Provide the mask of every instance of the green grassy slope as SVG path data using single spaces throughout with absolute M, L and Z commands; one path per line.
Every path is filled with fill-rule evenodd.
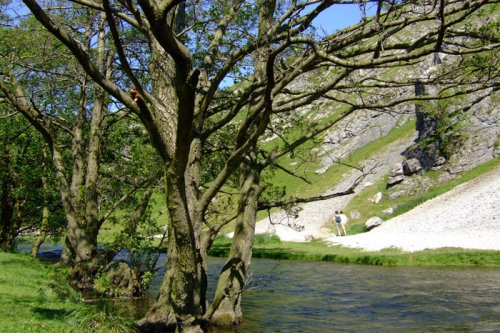
M 62 333 L 75 332 L 132 332 L 134 323 L 117 315 L 114 311 L 87 305 L 82 303 L 78 294 L 69 286 L 64 278 L 64 274 L 44 265 L 39 261 L 25 255 L 0 252 L 0 332 Z
M 71 313 L 81 308 L 71 296 L 75 296 L 70 290 L 56 289 L 51 288 L 58 283 L 49 281 L 50 272 L 42 263 L 27 256 L 0 252 L 0 332 L 62 332 L 71 331 L 76 324 L 71 318 Z

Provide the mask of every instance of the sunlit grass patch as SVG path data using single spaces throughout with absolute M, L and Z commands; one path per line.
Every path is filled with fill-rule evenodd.
M 65 272 L 56 270 L 43 264 L 39 261 L 25 255 L 0 252 L 0 332 L 32 332 L 36 333 L 99 332 L 131 332 L 133 325 L 129 320 L 125 320 L 115 312 L 92 308 L 82 303 L 79 294 L 71 288 L 64 277 Z

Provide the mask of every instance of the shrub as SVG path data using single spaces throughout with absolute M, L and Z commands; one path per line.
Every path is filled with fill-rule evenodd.
M 281 242 L 280 238 L 276 235 L 264 234 L 257 234 L 256 236 L 255 234 L 255 239 L 254 244 L 257 245 L 266 245 L 277 244 L 281 243 Z

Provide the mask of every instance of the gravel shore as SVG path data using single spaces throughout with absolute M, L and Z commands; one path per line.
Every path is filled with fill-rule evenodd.
M 385 222 L 380 226 L 367 233 L 344 237 L 331 237 L 326 239 L 333 244 L 373 251 L 394 247 L 409 252 L 447 247 L 452 247 L 469 249 L 500 250 L 500 167 L 497 168 L 475 179 L 460 185 L 448 192 L 424 203 L 410 211 Z

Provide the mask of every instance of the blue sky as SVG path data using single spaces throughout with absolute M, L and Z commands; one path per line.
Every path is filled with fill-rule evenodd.
M 321 28 L 329 34 L 333 33 L 337 30 L 341 29 L 360 22 L 362 13 L 360 7 L 356 4 L 348 4 L 342 5 L 338 4 L 332 6 L 328 9 L 320 14 L 313 22 L 313 23 L 317 28 Z M 374 15 L 376 11 L 376 4 L 368 3 L 366 8 L 366 12 L 368 16 Z
M 324 11 L 313 21 L 313 25 L 317 28 L 319 33 L 323 31 L 328 35 L 333 33 L 336 31 L 360 22 L 362 17 L 362 10 L 358 4 L 336 4 Z M 365 9 L 366 15 L 371 16 L 376 14 L 376 3 L 367 3 Z M 222 83 L 222 87 L 230 86 L 234 83 L 232 78 L 227 77 Z
M 312 23 L 318 28 L 321 28 L 329 34 L 334 33 L 335 31 L 360 22 L 361 16 L 361 10 L 358 4 L 336 4 L 320 14 Z M 8 6 L 8 10 L 17 12 L 17 14 L 26 14 L 27 10 L 24 4 L 22 4 L 21 0 L 15 0 Z M 376 3 L 368 3 L 366 6 L 367 15 L 375 15 Z M 9 14 L 14 14 L 14 12 L 10 12 Z

